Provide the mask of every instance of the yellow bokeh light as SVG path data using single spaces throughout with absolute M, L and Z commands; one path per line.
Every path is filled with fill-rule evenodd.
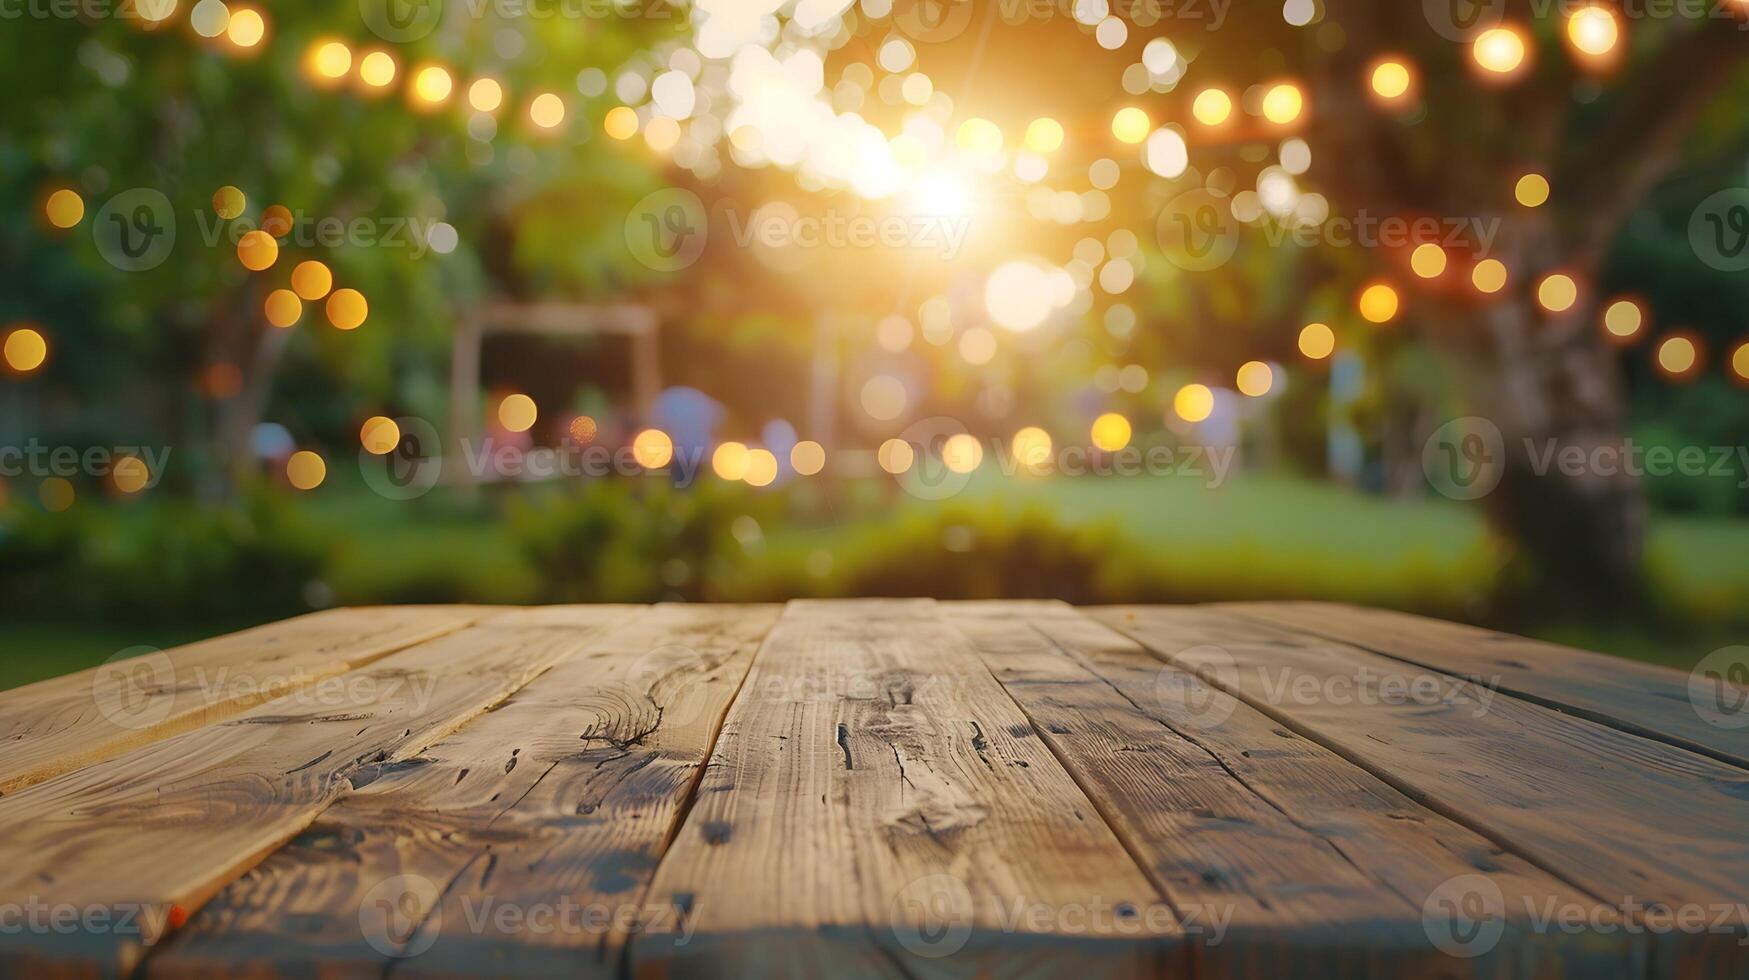
M 617 106 L 606 113 L 603 122 L 603 129 L 609 137 L 619 140 L 626 140 L 637 133 L 639 126 L 636 111 L 626 106 Z
M 278 204 L 267 206 L 263 211 L 260 225 L 260 229 L 275 238 L 285 236 L 291 231 L 293 223 L 293 215 L 288 207 Z
M 1182 387 L 1174 394 L 1173 409 L 1180 419 L 1193 424 L 1206 420 L 1214 411 L 1214 396 L 1212 390 L 1200 383 L 1192 383 Z
M 778 464 L 774 454 L 762 448 L 748 450 L 742 478 L 748 485 L 755 487 L 764 487 L 773 483 L 778 475 Z
M 976 437 L 968 433 L 956 433 L 945 441 L 942 450 L 942 461 L 950 471 L 960 474 L 970 473 L 978 468 L 983 459 L 983 446 Z
M 62 477 L 51 477 L 42 481 L 38 488 L 38 496 L 45 509 L 56 513 L 63 512 L 71 507 L 75 499 L 75 492 L 71 483 Z
M 75 226 L 82 220 L 85 210 L 84 201 L 78 193 L 70 189 L 62 188 L 49 195 L 44 205 L 45 215 L 50 224 L 57 228 L 66 229 Z
M 649 121 L 644 130 L 646 144 L 653 150 L 659 153 L 667 153 L 677 145 L 682 135 L 679 123 L 675 120 L 665 116 L 657 115 Z
M 1443 274 L 1447 267 L 1448 258 L 1444 249 L 1434 243 L 1422 243 L 1411 252 L 1410 263 L 1412 271 L 1421 278 L 1431 279 Z
M 1119 141 L 1130 144 L 1138 144 L 1146 140 L 1153 127 L 1146 111 L 1132 106 L 1121 109 L 1114 115 L 1111 125 L 1112 133 Z
M 398 69 L 397 61 L 387 51 L 375 50 L 366 54 L 359 63 L 359 78 L 367 86 L 378 89 L 385 88 L 394 82 Z
M 368 303 L 364 295 L 355 289 L 343 288 L 335 291 L 328 296 L 325 311 L 332 325 L 341 330 L 353 330 L 362 325 L 368 317 Z
M 1638 334 L 1644 323 L 1644 311 L 1636 302 L 1626 299 L 1618 299 L 1607 306 L 1604 313 L 1603 320 L 1606 331 L 1615 338 L 1622 339 L 1630 338 Z
M 1396 317 L 1400 306 L 1399 296 L 1394 288 L 1384 283 L 1374 283 L 1365 287 L 1359 295 L 1357 306 L 1361 316 L 1370 322 L 1378 324 L 1387 323 Z
M 1497 292 L 1505 286 L 1508 277 L 1505 265 L 1497 259 L 1485 258 L 1476 263 L 1471 272 L 1472 283 L 1479 292 L 1490 294 Z
M 1253 397 L 1259 397 L 1269 393 L 1273 387 L 1274 377 L 1272 368 L 1264 362 L 1253 360 L 1242 364 L 1236 374 L 1236 387 L 1243 394 Z
M 790 453 L 790 465 L 797 474 L 804 476 L 813 476 L 822 471 L 826 460 L 825 450 L 819 443 L 804 439 L 793 446 Z
M 962 122 L 956 133 L 956 142 L 961 149 L 969 153 L 982 155 L 999 153 L 1002 148 L 1003 135 L 999 127 L 989 120 L 975 117 Z
M 1098 449 L 1109 452 L 1115 452 L 1127 446 L 1132 436 L 1132 425 L 1126 417 L 1118 413 L 1104 413 L 1096 419 L 1090 428 L 1090 437 L 1093 444 Z
M 316 260 L 304 260 L 294 268 L 291 279 L 292 289 L 302 299 L 309 301 L 317 301 L 328 295 L 332 287 L 332 273 L 324 263 Z
M 1335 332 L 1326 324 L 1315 322 L 1304 326 L 1298 335 L 1298 349 L 1307 359 L 1320 360 L 1328 357 L 1333 353 L 1335 346 Z
M 1302 112 L 1304 100 L 1303 94 L 1298 86 L 1288 83 L 1272 85 L 1265 93 L 1261 107 L 1263 116 L 1269 121 L 1278 125 L 1286 125 L 1298 119 Z
M 244 267 L 252 271 L 263 271 L 273 266 L 278 257 L 279 247 L 274 237 L 263 230 L 257 229 L 246 233 L 238 240 L 237 253 L 239 260 Z
M 1509 26 L 1498 26 L 1482 32 L 1472 43 L 1471 54 L 1474 61 L 1482 70 L 1499 75 L 1505 75 L 1514 72 L 1523 65 L 1527 52 L 1525 39 L 1519 31 Z
M 1216 88 L 1208 88 L 1199 93 L 1193 101 L 1192 112 L 1197 121 L 1207 126 L 1215 126 L 1224 123 L 1231 115 L 1232 104 L 1231 97 L 1223 90 Z
M 1538 207 L 1547 201 L 1550 195 L 1550 184 L 1542 174 L 1532 172 L 1524 174 L 1515 182 L 1514 193 L 1515 198 L 1520 205 L 1531 208 Z
M 246 208 L 246 198 L 241 189 L 231 185 L 226 185 L 219 188 L 213 195 L 212 203 L 215 212 L 221 219 L 230 220 L 239 217 Z
M 525 432 L 534 425 L 538 417 L 538 407 L 530 396 L 520 393 L 512 393 L 501 400 L 497 409 L 497 416 L 500 424 L 507 430 L 514 432 Z
M 1033 120 L 1028 126 L 1024 135 L 1024 143 L 1026 148 L 1036 153 L 1045 154 L 1051 153 L 1060 147 L 1064 140 L 1064 129 L 1054 118 L 1041 117 Z
M 1571 277 L 1563 273 L 1553 273 L 1540 280 L 1537 289 L 1537 301 L 1547 312 L 1558 313 L 1563 312 L 1571 308 L 1577 300 L 1577 285 Z
M 145 489 L 150 479 L 149 469 L 143 460 L 136 456 L 125 455 L 117 459 L 110 472 L 111 479 L 117 490 L 124 494 L 131 495 Z
M 6 364 L 12 371 L 22 374 L 28 374 L 40 368 L 47 358 L 48 346 L 46 339 L 38 330 L 30 327 L 18 327 L 8 333 L 3 346 L 3 354 Z
M 296 293 L 287 289 L 274 289 L 266 298 L 264 305 L 265 318 L 275 328 L 288 328 L 296 324 L 301 318 L 303 310 L 302 302 Z
M 429 65 L 419 69 L 414 75 L 413 92 L 416 100 L 431 105 L 437 105 L 446 101 L 450 96 L 453 89 L 453 78 L 448 70 L 438 65 Z
M 747 470 L 749 452 L 748 447 L 739 442 L 731 441 L 718 445 L 712 455 L 711 463 L 713 472 L 720 480 L 737 481 L 743 478 Z
M 401 432 L 397 423 L 393 420 L 383 416 L 373 416 L 365 421 L 361 427 L 360 434 L 361 445 L 365 451 L 374 455 L 384 455 L 392 451 L 401 443 Z
M 468 103 L 474 109 L 481 112 L 495 112 L 503 103 L 503 89 L 499 82 L 489 77 L 483 77 L 474 81 L 470 86 L 468 92 Z
M 672 459 L 673 453 L 673 444 L 671 438 L 660 429 L 647 429 L 639 432 L 634 438 L 632 448 L 634 460 L 641 466 L 647 469 L 660 469 L 667 466 Z
M 225 27 L 226 38 L 239 49 L 251 49 L 262 41 L 266 33 L 266 23 L 262 14 L 254 8 L 244 7 L 232 11 Z
M 1385 59 L 1375 64 L 1370 75 L 1370 86 L 1374 94 L 1385 101 L 1395 101 L 1408 94 L 1413 81 L 1411 70 L 1405 62 L 1394 59 Z
M 312 490 L 318 487 L 324 482 L 326 475 L 326 465 L 321 456 L 312 451 L 302 450 L 292 454 L 286 464 L 286 474 L 289 481 L 294 488 L 305 491 Z
M 1618 20 L 1612 11 L 1598 6 L 1587 6 L 1574 11 L 1567 20 L 1566 33 L 1569 42 L 1578 53 L 1595 58 L 1609 54 L 1616 46 L 1620 32 Z
M 1741 343 L 1734 349 L 1731 359 L 1731 369 L 1738 379 L 1749 381 L 1749 340 Z
M 547 92 L 537 95 L 530 103 L 528 113 L 531 121 L 538 127 L 545 129 L 557 128 L 563 121 L 565 116 L 565 106 L 563 100 L 555 93 Z
M 1664 338 L 1658 345 L 1656 352 L 1657 366 L 1670 377 L 1680 378 L 1691 373 L 1699 366 L 1699 348 L 1695 341 L 1687 335 L 1677 334 Z
M 177 5 L 176 0 L 137 0 L 134 6 L 141 17 L 149 23 L 156 24 L 165 20 L 175 12 Z
M 882 469 L 890 474 L 899 475 L 909 471 L 914 461 L 914 450 L 908 442 L 897 438 L 892 438 L 883 442 L 877 451 L 877 460 Z
M 1023 466 L 1034 469 L 1040 469 L 1047 465 L 1051 457 L 1053 446 L 1051 437 L 1044 429 L 1034 426 L 1028 426 L 1017 431 L 1011 441 L 1011 450 L 1014 460 Z
M 199 0 L 190 11 L 189 26 L 200 36 L 206 38 L 215 38 L 225 33 L 231 12 L 222 0 Z
M 318 78 L 334 81 L 344 77 L 351 68 L 353 55 L 351 50 L 345 43 L 335 40 L 318 43 L 312 50 L 310 57 L 310 67 Z

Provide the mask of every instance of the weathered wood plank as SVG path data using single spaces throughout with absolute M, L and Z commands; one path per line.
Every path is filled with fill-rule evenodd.
M 298 838 L 223 891 L 146 963 L 150 977 L 220 976 L 234 973 L 379 977 L 393 964 L 394 975 L 613 976 L 625 936 L 622 923 L 663 930 L 685 928 L 669 909 L 644 906 L 644 893 L 760 640 L 778 618 L 779 606 L 660 606 L 635 616 L 520 690 L 501 706 L 338 801 Z
M 1214 608 L 1334 640 L 1497 687 L 1524 699 L 1749 768 L 1749 725 L 1732 728 L 1709 723 L 1694 708 L 1690 693 L 1691 676 L 1677 671 L 1490 630 L 1388 610 L 1312 602 L 1218 603 Z M 1749 691 L 1741 691 L 1734 701 L 1749 704 Z
M 1658 975 L 1739 976 L 1749 973 L 1749 948 L 1737 944 L 1749 926 L 1749 850 L 1743 839 L 1749 823 L 1749 774 L 1723 762 L 1508 696 L 1470 682 L 1342 644 L 1208 609 L 1138 607 L 1091 610 L 1089 614 L 1135 638 L 1154 653 L 1244 700 L 1294 731 L 1327 746 L 1408 795 L 1620 909 L 1641 929 L 1658 926 L 1662 919 L 1636 910 L 1654 902 L 1700 919 L 1670 923 L 1649 938 Z
M 449 633 L 500 612 L 487 607 L 411 606 L 327 610 L 160 652 L 152 652 L 0 693 L 0 795 L 9 795 L 32 784 L 120 754 L 136 747 L 210 724 L 423 641 Z
M 1199 976 L 1480 976 L 1631 975 L 1644 972 L 1643 945 L 1626 936 L 1536 936 L 1524 911 L 1552 901 L 1609 917 L 1602 904 L 1400 794 L 1358 767 L 1146 652 L 1133 641 L 1058 603 L 975 602 L 942 604 L 945 617 L 973 640 L 990 668 L 1174 906 L 1183 912 Z M 1479 874 L 1500 888 L 1514 912 L 1500 941 L 1481 956 L 1457 960 L 1430 941 L 1421 905 L 1446 880 Z
M 131 968 L 142 952 L 235 877 L 300 831 L 348 787 L 365 783 L 476 717 L 628 615 L 634 607 L 575 608 L 510 614 L 407 650 L 258 707 L 231 720 L 144 746 L 124 755 L 36 785 L 0 803 L 0 902 L 47 902 L 58 908 L 138 911 L 130 929 L 0 932 L 0 972 L 16 969 L 101 973 Z
M 695 936 L 682 947 L 663 937 L 641 936 L 632 944 L 632 968 L 638 976 L 921 975 L 1150 975 L 1182 967 L 1181 937 L 1172 912 L 967 644 L 925 600 L 792 603 L 767 639 L 743 690 L 731 708 L 693 808 L 657 871 L 649 900 L 688 910 Z

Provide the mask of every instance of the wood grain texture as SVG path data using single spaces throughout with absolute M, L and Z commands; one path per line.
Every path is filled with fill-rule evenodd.
M 1150 975 L 1182 969 L 1181 933 L 1157 892 L 966 643 L 926 600 L 791 603 L 765 643 L 726 721 L 694 806 L 656 873 L 650 900 L 687 909 L 697 933 L 687 946 L 641 936 L 631 948 L 635 976 L 903 976 Z
M 1129 639 L 1059 603 L 977 602 L 943 604 L 944 616 L 974 642 L 990 668 L 1187 923 L 1197 976 L 1488 976 L 1630 975 L 1643 972 L 1644 943 L 1625 935 L 1580 938 L 1535 935 L 1522 909 L 1551 901 L 1608 915 L 1600 903 L 1407 798 L 1354 765 L 1154 656 Z M 1519 913 L 1487 954 L 1462 960 L 1438 949 L 1428 937 L 1421 904 L 1442 882 L 1463 875 L 1488 877 Z
M 1690 704 L 1690 675 L 1678 671 L 1476 627 L 1387 610 L 1313 602 L 1225 603 L 1211 607 L 1287 628 L 1332 639 L 1426 667 L 1494 685 L 1517 696 L 1627 731 L 1663 741 L 1749 768 L 1749 727 L 1726 728 L 1708 723 Z
M 645 890 L 707 757 L 724 714 L 779 606 L 662 606 L 636 615 L 520 690 L 501 706 L 341 799 L 298 838 L 223 891 L 146 964 L 151 977 L 220 976 L 234 973 L 380 977 L 392 967 L 394 975 L 614 976 L 628 926 L 679 937 L 686 925 L 670 909 L 645 905 Z
M 1749 972 L 1749 948 L 1739 944 L 1749 926 L 1749 852 L 1743 832 L 1749 825 L 1749 774 L 1722 762 L 1333 641 L 1277 628 L 1219 611 L 1192 608 L 1140 607 L 1091 610 L 1089 614 L 1133 637 L 1151 650 L 1363 767 L 1418 802 L 1465 825 L 1592 895 L 1622 909 L 1638 927 L 1651 921 L 1636 909 L 1651 902 L 1709 917 L 1701 928 L 1649 935 L 1654 970 L 1658 975 L 1741 976 Z
M 504 615 L 311 686 L 222 723 L 167 739 L 38 785 L 0 801 L 0 902 L 39 902 L 72 909 L 139 910 L 129 929 L 0 932 L 0 969 L 98 974 L 128 970 L 148 947 L 232 879 L 305 828 L 319 812 L 350 787 L 368 782 L 465 724 L 630 614 L 631 607 L 578 607 Z
M 0 693 L 0 797 L 148 743 L 225 719 L 308 685 L 369 663 L 388 654 L 459 629 L 498 613 L 488 607 L 411 606 L 327 610 L 164 651 L 142 651 L 142 655 Z

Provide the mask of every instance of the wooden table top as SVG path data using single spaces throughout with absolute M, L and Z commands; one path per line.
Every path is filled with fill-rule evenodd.
M 844 601 L 758 606 L 393 607 L 326 611 L 0 693 L 0 975 L 64 975 L 919 976 L 1749 976 L 1749 691 L 1716 671 L 1690 675 L 1406 614 L 1313 603 L 1078 609 L 1050 602 Z

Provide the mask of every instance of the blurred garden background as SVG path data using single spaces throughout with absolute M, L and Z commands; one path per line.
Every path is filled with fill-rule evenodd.
M 1336 0 L 333 0 L 250 4 L 215 0 L 41 0 L 5 13 L 0 171 L 0 688 L 330 605 L 415 602 L 762 601 L 808 596 L 1056 597 L 1079 603 L 1309 598 L 1368 603 L 1490 625 L 1683 668 L 1749 633 L 1749 9 L 1739 0 L 1694 4 Z

